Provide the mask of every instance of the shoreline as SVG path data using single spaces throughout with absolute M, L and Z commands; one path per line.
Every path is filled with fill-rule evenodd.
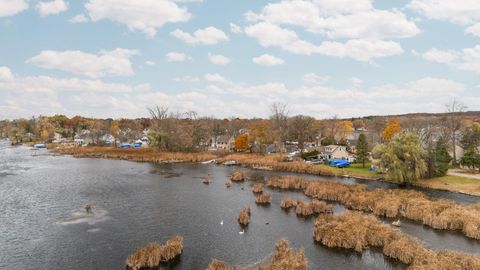
M 339 171 L 334 168 L 323 166 L 307 164 L 299 161 L 287 162 L 281 161 L 282 155 L 262 155 L 250 153 L 223 153 L 201 152 L 195 153 L 191 152 L 187 153 L 175 152 L 161 152 L 150 148 L 138 149 L 122 149 L 110 147 L 69 147 L 61 148 L 49 149 L 51 153 L 59 155 L 70 155 L 76 158 L 100 158 L 118 160 L 124 160 L 138 162 L 150 162 L 160 164 L 187 163 L 187 162 L 198 163 L 211 161 L 216 164 L 223 164 L 230 161 L 235 161 L 234 165 L 259 170 L 268 170 L 321 176 L 350 177 L 362 180 L 389 182 L 380 177 L 373 177 L 345 170 Z M 480 182 L 467 184 L 449 183 L 442 178 L 435 179 L 421 179 L 413 185 L 418 187 L 439 190 L 480 197 Z M 473 179 L 465 178 L 468 181 Z

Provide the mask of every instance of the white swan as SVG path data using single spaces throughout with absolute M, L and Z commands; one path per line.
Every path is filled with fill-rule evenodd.
M 220 223 L 220 225 L 223 225 L 223 219 Z
M 244 233 L 244 230 L 242 229 L 243 230 L 238 233 L 241 235 L 245 234 Z

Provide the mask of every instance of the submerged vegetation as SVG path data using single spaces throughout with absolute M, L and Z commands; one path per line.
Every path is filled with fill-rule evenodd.
M 248 225 L 250 221 L 251 211 L 249 207 L 244 207 L 240 212 L 238 216 L 238 221 L 240 225 L 244 226 Z
M 375 215 L 388 217 L 392 218 L 397 217 L 403 217 L 417 221 L 436 229 L 453 230 L 458 230 L 463 232 L 466 236 L 480 240 L 480 209 L 479 204 L 473 205 L 462 205 L 449 200 L 431 200 L 422 192 L 410 190 L 394 189 L 387 190 L 381 189 L 367 190 L 366 186 L 357 184 L 352 185 L 328 181 L 307 181 L 301 178 L 295 177 L 285 177 L 283 178 L 272 178 L 268 180 L 269 186 L 288 189 L 300 189 L 297 187 L 305 187 L 303 190 L 307 196 L 321 200 L 334 201 L 341 203 L 350 209 L 374 213 Z
M 154 268 L 159 267 L 161 263 L 165 263 L 170 261 L 176 258 L 182 253 L 183 249 L 183 239 L 180 235 L 176 235 L 170 239 L 163 245 L 156 243 L 150 243 L 144 247 L 134 250 L 136 251 L 127 258 L 126 263 L 127 268 L 134 270 L 137 270 L 145 268 Z
M 287 239 L 280 239 L 276 244 L 276 248 L 274 253 L 270 261 L 266 265 L 258 267 L 258 270 L 308 270 L 308 262 L 305 256 L 303 249 L 293 250 L 290 245 Z M 240 268 L 229 266 L 223 262 L 213 259 L 210 264 L 207 270 L 241 270 L 246 268 Z
M 255 202 L 258 204 L 269 204 L 271 203 L 272 195 L 267 193 L 263 193 L 255 197 Z
M 461 253 L 446 251 L 437 252 L 430 250 L 414 238 L 406 235 L 377 219 L 376 217 L 358 212 L 348 212 L 340 216 L 328 215 L 322 215 L 318 217 L 315 223 L 314 234 L 314 240 L 328 247 L 336 247 L 350 249 L 360 252 L 371 247 L 377 247 L 382 248 L 384 255 L 402 262 L 409 265 L 409 269 L 421 270 L 426 269 L 462 269 L 467 270 L 480 269 L 480 257 Z

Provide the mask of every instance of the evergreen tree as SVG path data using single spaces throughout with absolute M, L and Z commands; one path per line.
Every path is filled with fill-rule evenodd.
M 369 161 L 368 154 L 368 144 L 366 138 L 366 137 L 363 133 L 361 134 L 360 134 L 356 147 L 356 162 L 361 163 L 362 163 L 362 167 L 365 168 L 365 163 Z
M 439 139 L 436 144 L 435 153 L 435 157 L 434 176 L 437 177 L 445 176 L 447 173 L 449 166 L 449 165 L 452 160 L 452 158 L 448 152 L 447 146 L 446 142 L 442 139 Z
M 463 154 L 465 155 L 461 158 L 460 163 L 461 165 L 469 168 L 474 172 L 475 172 L 475 168 L 480 168 L 480 155 L 476 147 L 471 147 Z

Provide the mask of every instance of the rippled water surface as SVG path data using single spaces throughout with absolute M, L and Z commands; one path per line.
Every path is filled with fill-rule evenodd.
M 7 142 L 0 142 L 0 269 L 124 269 L 125 258 L 137 247 L 152 241 L 163 242 L 178 232 L 184 237 L 184 251 L 179 261 L 164 268 L 173 269 L 205 269 L 212 258 L 223 260 L 231 264 L 249 265 L 262 260 L 271 254 L 276 240 L 286 236 L 295 247 L 304 246 L 310 269 L 406 269 L 403 265 L 387 259 L 378 251 L 367 251 L 362 254 L 344 250 L 326 248 L 314 243 L 312 238 L 314 219 L 302 219 L 280 209 L 279 205 L 283 196 L 287 195 L 299 198 L 306 198 L 299 193 L 273 191 L 273 198 L 271 207 L 256 206 L 250 187 L 251 183 L 235 184 L 228 190 L 224 184 L 228 177 L 235 168 L 222 166 L 193 164 L 159 165 L 100 159 L 76 159 L 71 157 L 51 156 L 44 150 L 32 150 L 26 147 L 10 147 Z M 451 249 L 480 254 L 480 243 L 476 240 L 469 240 L 459 233 L 436 231 L 412 222 L 404 222 L 402 230 L 421 239 L 428 246 L 434 249 Z M 239 235 L 240 228 L 236 219 L 239 209 L 250 205 L 252 212 L 251 222 L 245 234 Z M 448 198 L 464 203 L 476 202 L 475 197 L 439 191 L 429 191 L 429 195 L 436 198 Z M 316 178 L 320 180 L 333 180 L 364 183 L 372 187 L 389 187 L 385 183 L 336 178 Z M 259 179 L 282 173 L 245 170 Z M 94 205 L 94 215 L 87 215 L 82 207 L 87 203 Z M 214 181 L 209 185 L 204 185 L 201 178 L 209 174 Z

